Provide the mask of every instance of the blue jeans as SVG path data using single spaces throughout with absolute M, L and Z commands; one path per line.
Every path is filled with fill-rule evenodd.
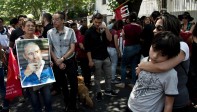
M 135 84 L 137 78 L 136 76 L 135 69 L 140 60 L 140 56 L 139 53 L 141 48 L 140 45 L 134 45 L 130 46 L 125 46 L 123 53 L 121 67 L 121 80 L 124 84 L 126 80 L 126 69 L 127 65 L 131 65 L 131 73 L 132 79 L 131 83 L 134 84 Z
M 118 57 L 116 49 L 117 48 L 109 47 L 107 49 L 110 56 L 112 67 L 111 65 L 112 76 L 112 80 L 116 79 L 115 78 L 117 65 L 118 61 Z
M 103 75 L 105 79 L 105 85 L 106 89 L 104 90 L 108 91 L 112 90 L 111 87 L 111 63 L 109 57 L 104 60 L 100 60 L 94 59 L 93 60 L 95 67 L 94 81 L 95 81 L 96 92 L 101 92 L 101 85 L 100 87 L 101 76 Z M 104 73 L 104 74 L 101 73 L 105 72 Z
M 3 109 L 8 109 L 9 107 L 9 101 L 5 99 L 6 91 L 6 87 L 4 79 L 4 68 L 0 68 L 0 91 L 1 97 L 1 101 L 3 101 Z
M 48 112 L 52 112 L 51 96 L 50 90 L 50 86 L 48 85 L 44 85 L 43 87 L 38 90 L 35 91 L 34 92 L 32 87 L 28 88 L 27 87 L 28 94 L 30 98 L 31 103 L 33 110 L 33 112 L 42 112 L 42 105 L 40 101 L 39 93 L 40 93 L 43 99 L 43 100 L 45 107 L 45 111 Z

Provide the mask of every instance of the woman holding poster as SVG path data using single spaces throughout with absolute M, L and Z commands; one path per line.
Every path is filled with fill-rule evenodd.
M 55 81 L 50 65 L 50 63 L 48 63 L 41 58 L 43 58 L 41 52 L 39 45 L 41 45 L 40 44 L 44 46 L 42 42 L 43 40 L 44 39 L 39 39 L 34 35 L 35 31 L 35 22 L 33 19 L 27 18 L 29 19 L 25 19 L 22 25 L 22 29 L 26 33 L 20 37 L 16 40 L 16 44 L 17 56 L 20 68 L 21 82 L 22 88 L 27 87 L 27 90 L 32 106 L 34 112 L 42 112 L 41 102 L 40 101 L 39 96 L 39 92 L 40 92 L 44 102 L 46 112 L 50 112 L 52 111 L 51 98 L 50 90 L 50 86 L 46 84 L 47 81 L 50 80 L 50 83 Z M 48 60 L 50 59 L 48 55 L 44 57 Z M 47 50 L 45 47 L 45 51 L 44 49 L 45 54 L 48 54 Z M 45 74 L 43 74 L 43 71 L 45 71 Z M 46 68 L 45 65 L 48 64 Z M 47 38 L 45 41 L 48 41 Z M 24 63 L 24 59 L 26 60 Z M 47 85 L 43 85 L 43 84 L 45 84 Z

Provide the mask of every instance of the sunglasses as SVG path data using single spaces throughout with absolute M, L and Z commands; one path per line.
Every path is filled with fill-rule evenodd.
M 188 19 L 188 17 L 183 17 L 183 19 Z
M 163 30 L 163 26 L 162 25 L 158 25 L 154 27 L 158 30 L 156 31 L 162 31 Z

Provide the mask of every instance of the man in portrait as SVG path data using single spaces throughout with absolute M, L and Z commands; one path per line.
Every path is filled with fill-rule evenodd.
M 23 57 L 27 60 L 28 64 L 27 64 L 26 68 L 22 68 L 21 73 L 22 82 L 22 86 L 33 86 L 45 84 L 50 82 L 54 82 L 55 78 L 54 78 L 52 70 L 50 66 L 47 67 L 44 60 L 43 61 L 42 53 L 39 46 L 35 43 L 33 42 L 29 42 L 24 45 L 24 50 Z

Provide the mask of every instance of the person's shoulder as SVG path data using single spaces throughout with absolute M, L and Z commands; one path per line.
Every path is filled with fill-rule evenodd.
M 50 28 L 52 29 L 49 29 L 47 33 L 50 34 L 56 31 L 56 29 L 54 28 Z
M 169 70 L 161 73 L 158 74 L 161 74 L 163 76 L 173 78 L 177 78 L 177 71 L 173 68 Z

